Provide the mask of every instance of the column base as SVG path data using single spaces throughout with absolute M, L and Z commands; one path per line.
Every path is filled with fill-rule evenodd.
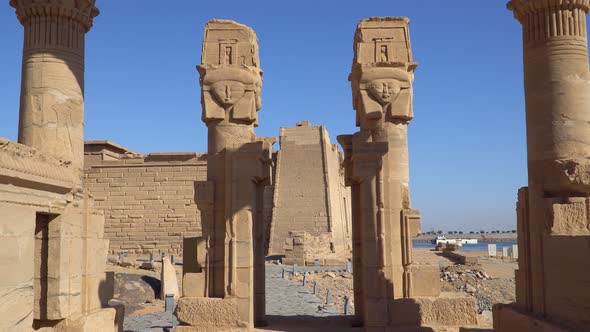
M 58 321 L 47 321 L 35 320 L 35 330 L 40 331 L 49 332 L 53 331 L 68 332 L 93 332 L 97 331 L 114 332 L 123 331 L 123 313 L 119 314 L 115 308 L 102 308 L 77 317 L 68 318 Z
M 494 330 L 497 332 L 517 332 L 524 331 L 547 332 L 566 332 L 572 330 L 540 317 L 534 316 L 530 313 L 524 311 L 517 307 L 513 302 L 512 304 L 497 304 L 493 306 L 493 310 Z
M 232 298 L 227 299 L 217 298 L 195 297 L 182 297 L 179 301 L 175 313 L 180 323 L 174 331 L 192 332 L 209 331 L 247 331 L 250 324 L 240 319 L 239 300 Z
M 428 327 L 431 331 L 435 331 L 446 328 L 454 327 L 458 328 L 462 326 L 478 326 L 478 318 L 477 305 L 474 298 L 453 293 L 443 293 L 438 297 L 419 297 L 399 299 L 394 300 L 392 310 L 393 316 L 391 320 L 392 325 L 405 326 L 419 326 Z

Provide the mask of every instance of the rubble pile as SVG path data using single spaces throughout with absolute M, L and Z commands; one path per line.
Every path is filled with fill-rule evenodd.
M 455 265 L 442 268 L 441 273 L 442 290 L 453 292 L 464 292 L 476 298 L 478 305 L 478 310 L 480 314 L 491 310 L 494 303 L 509 303 L 515 301 L 515 283 L 514 278 L 492 278 L 483 270 L 469 266 Z

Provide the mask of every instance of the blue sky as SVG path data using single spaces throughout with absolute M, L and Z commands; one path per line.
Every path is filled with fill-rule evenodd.
M 259 136 L 277 136 L 280 126 L 291 126 L 302 119 L 327 126 L 334 143 L 336 135 L 356 132 L 350 88 L 347 78 L 352 62 L 352 41 L 355 28 L 360 19 L 371 16 L 408 16 L 412 20 L 410 29 L 414 58 L 419 64 L 415 79 L 414 118 L 409 129 L 412 205 L 422 210 L 424 230 L 450 230 L 515 229 L 515 204 L 517 189 L 526 184 L 526 157 L 521 32 L 520 26 L 505 7 L 505 1 L 454 0 L 450 1 L 415 0 L 409 1 L 287 1 L 265 0 L 260 1 L 128 0 L 97 0 L 101 13 L 87 37 L 86 58 L 86 139 L 108 139 L 141 153 L 171 151 L 206 151 L 206 127 L 200 120 L 200 107 L 198 77 L 195 67 L 199 62 L 204 23 L 213 18 L 232 19 L 251 26 L 257 32 L 260 44 L 261 66 L 264 71 L 263 108 L 260 113 Z M 22 29 L 11 7 L 4 1 L 0 8 L 0 109 L 2 113 L 0 136 L 15 140 L 17 135 L 22 43 Z

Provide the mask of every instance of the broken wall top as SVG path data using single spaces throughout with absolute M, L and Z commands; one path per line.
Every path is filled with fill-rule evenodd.
M 75 176 L 71 162 L 59 159 L 41 152 L 31 147 L 10 141 L 4 138 L 0 138 L 0 177 L 4 176 L 11 178 L 10 182 L 18 186 L 24 185 L 42 188 L 52 188 L 60 192 L 68 192 L 75 187 L 75 183 L 78 181 Z

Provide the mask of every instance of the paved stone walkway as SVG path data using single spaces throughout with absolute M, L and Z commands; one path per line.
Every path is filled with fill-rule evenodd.
M 299 283 L 282 278 L 282 270 L 292 272 L 292 267 L 279 265 L 266 265 L 266 313 L 271 321 L 283 321 L 282 317 L 287 319 L 292 318 L 327 318 L 340 315 L 335 308 L 329 306 L 325 306 L 323 301 L 310 292 Z M 164 331 L 165 328 L 170 328 L 178 324 L 176 317 L 170 312 L 158 312 L 135 317 L 125 317 L 124 326 L 124 332 L 156 332 Z M 298 268 L 297 271 L 310 270 L 312 269 Z
M 171 328 L 177 325 L 178 321 L 172 312 L 160 312 L 134 317 L 125 317 L 124 322 L 124 332 L 142 332 L 146 331 L 153 332 L 159 332 L 164 331 L 164 328 Z
M 306 316 L 323 317 L 339 315 L 334 309 L 329 306 L 326 308 L 321 300 L 313 294 L 309 292 L 307 288 L 298 283 L 282 278 L 282 270 L 291 271 L 293 267 L 273 265 L 266 265 L 266 314 L 272 316 Z

